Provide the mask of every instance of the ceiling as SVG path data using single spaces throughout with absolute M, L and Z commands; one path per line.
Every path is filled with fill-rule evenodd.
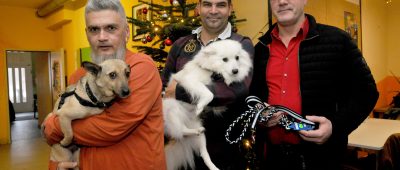
M 0 6 L 12 6 L 21 7 L 37 9 L 42 6 L 46 4 L 48 2 L 52 0 L 0 0 Z

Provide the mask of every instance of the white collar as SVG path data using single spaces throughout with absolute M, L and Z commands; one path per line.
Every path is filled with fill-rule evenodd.
M 222 33 L 218 35 L 219 36 L 214 39 L 213 39 L 206 43 L 206 45 L 219 39 L 223 40 L 227 39 L 232 36 L 231 35 L 232 27 L 230 23 L 228 21 L 228 23 L 226 27 Z M 196 34 L 197 35 L 197 39 L 202 45 L 203 47 L 202 41 L 200 39 L 200 35 L 202 34 L 200 34 L 202 30 L 202 26 L 198 27 L 197 29 L 193 30 L 192 29 L 192 34 Z

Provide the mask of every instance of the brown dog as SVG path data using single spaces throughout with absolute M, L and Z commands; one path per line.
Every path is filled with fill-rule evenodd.
M 128 83 L 130 72 L 130 68 L 124 61 L 117 59 L 110 59 L 103 62 L 99 65 L 89 62 L 83 62 L 81 66 L 87 70 L 86 75 L 79 80 L 76 84 L 67 87 L 67 89 L 56 102 L 55 107 L 52 114 L 56 114 L 59 118 L 61 129 L 65 137 L 60 142 L 60 144 L 53 144 L 50 155 L 50 159 L 57 162 L 70 161 L 79 161 L 79 150 L 68 148 L 66 146 L 70 145 L 73 137 L 73 133 L 71 125 L 71 121 L 75 119 L 81 119 L 93 115 L 101 113 L 105 108 L 111 105 L 111 103 L 115 97 L 126 98 L 130 93 Z M 42 132 L 45 128 L 42 124 Z

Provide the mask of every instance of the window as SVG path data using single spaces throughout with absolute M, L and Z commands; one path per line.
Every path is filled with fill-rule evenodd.
M 14 103 L 14 87 L 13 83 L 14 85 L 13 80 L 13 72 L 12 68 L 8 68 L 8 80 L 9 94 L 9 98 L 12 103 Z
M 9 98 L 12 103 L 26 103 L 27 101 L 27 96 L 26 77 L 26 69 L 22 67 L 23 68 L 8 68 L 8 78 L 9 94 Z

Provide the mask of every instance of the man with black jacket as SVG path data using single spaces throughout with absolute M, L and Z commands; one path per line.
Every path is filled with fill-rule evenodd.
M 335 27 L 316 23 L 314 17 L 304 13 L 304 7 L 308 0 L 271 0 L 270 5 L 277 22 L 267 33 L 260 38 L 255 48 L 254 70 L 253 79 L 250 88 L 250 94 L 258 96 L 264 101 L 270 104 L 285 106 L 304 116 L 309 120 L 319 125 L 317 129 L 308 131 L 288 131 L 278 124 L 283 112 L 278 112 L 271 117 L 268 122 L 258 128 L 256 143 L 262 169 L 313 169 L 317 170 L 326 169 L 340 169 L 347 146 L 348 135 L 367 117 L 375 105 L 378 97 L 375 81 L 360 51 L 347 33 Z

